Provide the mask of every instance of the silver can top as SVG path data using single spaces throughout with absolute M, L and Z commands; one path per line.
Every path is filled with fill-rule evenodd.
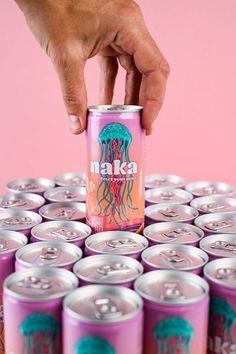
M 31 229 L 31 235 L 36 239 L 40 241 L 58 241 L 71 242 L 73 243 L 77 241 L 82 240 L 86 238 L 91 235 L 92 230 L 89 226 L 83 223 L 75 221 L 49 221 L 38 225 Z
M 44 198 L 51 202 L 85 202 L 86 200 L 86 188 L 84 187 L 80 187 L 68 186 L 66 187 L 57 187 L 47 190 L 44 194 Z
M 161 245 L 158 245 L 147 248 L 142 254 L 142 261 L 147 264 L 158 269 L 167 269 L 180 270 L 191 271 L 203 267 L 207 263 L 208 259 L 208 255 L 203 251 L 195 247 L 191 246 L 175 244 L 165 244 Z
M 73 186 L 82 187 L 86 187 L 86 174 L 82 172 L 66 172 L 56 177 L 55 180 L 56 185 L 61 186 Z
M 23 234 L 18 232 L 7 230 L 0 230 L 0 260 L 2 254 L 5 258 L 5 254 L 8 253 L 14 252 L 20 248 L 26 245 L 28 241 L 27 237 Z
M 16 193 L 22 192 L 35 193 L 42 193 L 46 191 L 46 190 L 55 186 L 54 182 L 52 180 L 45 178 L 26 178 L 24 179 L 17 179 L 9 182 L 6 187 L 8 191 Z
M 202 239 L 199 244 L 200 248 L 206 252 L 211 255 L 219 258 L 230 257 L 236 257 L 236 235 L 234 234 L 215 234 L 217 235 L 208 236 Z
M 37 209 L 41 207 L 45 203 L 45 199 L 41 196 L 36 194 L 30 193 L 11 193 L 11 194 L 0 196 L 0 210 L 6 210 L 10 209 L 19 210 L 24 210 L 24 211 Z
M 191 303 L 195 303 L 201 300 L 208 295 L 209 291 L 209 287 L 206 281 L 199 276 L 192 273 L 185 272 L 174 270 L 156 270 L 142 275 L 136 280 L 134 285 L 136 292 L 146 300 L 157 303 L 168 305 L 186 305 Z
M 86 248 L 91 250 L 97 253 L 108 254 L 114 254 L 129 255 L 133 254 L 140 253 L 146 248 L 148 247 L 148 242 L 146 238 L 135 233 L 123 231 L 108 231 L 104 232 L 98 233 L 87 238 L 85 242 Z
M 120 284 L 128 282 L 133 281 L 139 277 L 143 272 L 143 266 L 136 260 L 130 257 L 119 255 L 94 255 L 80 260 L 74 265 L 73 272 L 77 275 L 79 279 L 92 283 L 103 284 Z
M 186 183 L 184 179 L 181 177 L 174 175 L 170 175 L 159 174 L 155 175 L 147 175 L 145 178 L 145 187 L 146 189 L 159 188 L 179 188 L 184 187 L 185 183 Z
M 236 258 L 219 258 L 208 263 L 204 268 L 204 275 L 207 280 L 227 288 L 236 289 Z
M 192 194 L 182 189 L 154 188 L 155 189 L 150 189 L 145 191 L 145 201 L 151 204 L 158 204 L 162 203 L 173 204 L 186 204 L 190 202 L 193 198 Z
M 16 259 L 18 263 L 22 266 L 27 267 L 50 267 L 64 267 L 72 265 L 82 258 L 82 250 L 75 245 L 67 243 L 57 242 L 35 242 L 19 249 L 16 253 Z
M 145 208 L 145 216 L 150 219 L 154 222 L 185 222 L 194 220 L 199 214 L 197 210 L 189 206 L 176 204 L 155 204 L 149 206 Z
M 89 112 L 104 113 L 123 113 L 138 112 L 142 110 L 143 108 L 142 106 L 132 105 L 92 105 L 94 106 L 89 106 L 88 109 Z
M 200 197 L 193 200 L 190 205 L 194 208 L 198 210 L 200 212 L 205 214 L 212 213 L 216 213 L 221 212 L 219 213 L 226 212 L 236 212 L 236 199 L 228 197 L 222 196 L 208 196 L 206 197 Z
M 72 221 L 85 219 L 86 215 L 86 207 L 85 203 L 73 202 L 56 202 L 54 203 L 45 205 L 39 209 L 39 214 L 44 218 L 48 220 L 72 220 Z
M 167 222 L 160 223 L 152 224 L 144 229 L 144 235 L 147 239 L 157 243 L 169 243 L 186 244 L 190 244 L 195 243 L 201 240 L 204 236 L 204 232 L 200 229 L 192 225 L 187 224 L 183 223 Z
M 132 290 L 124 287 L 118 286 L 96 285 L 89 285 L 80 288 L 70 293 L 64 300 L 63 307 L 65 312 L 70 316 L 80 321 L 99 324 L 123 322 L 138 315 L 142 311 L 143 305 L 141 297 Z
M 191 193 L 195 196 L 202 197 L 200 196 L 219 195 L 230 196 L 234 194 L 234 188 L 230 185 L 222 182 L 204 181 L 196 181 L 198 182 L 193 182 L 186 185 L 185 189 Z
M 15 210 L 11 209 L 11 210 L 0 211 L 0 230 L 3 229 L 17 231 L 21 231 L 25 230 L 30 229 L 34 226 L 42 222 L 42 220 L 41 216 L 36 213 L 29 211 Z
M 195 225 L 205 231 L 212 234 L 217 233 L 236 233 L 236 213 L 217 213 L 213 214 L 208 214 L 200 216 L 194 221 Z
M 78 286 L 78 280 L 76 276 L 71 272 L 67 270 L 63 269 L 46 267 L 36 268 L 30 268 L 18 271 L 8 276 L 4 282 L 4 293 L 10 295 L 10 296 L 24 301 L 35 302 L 48 301 L 54 299 L 62 298 Z

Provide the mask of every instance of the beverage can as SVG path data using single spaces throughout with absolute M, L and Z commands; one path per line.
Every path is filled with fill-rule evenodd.
M 219 258 L 231 258 L 236 257 L 236 235 L 234 234 L 216 234 L 214 235 L 208 236 L 202 239 L 199 244 L 200 248 L 205 251 L 208 255 L 209 256 L 209 260 L 213 260 Z
M 26 211 L 9 209 L 9 210 L 0 211 L 0 230 L 7 230 L 18 231 L 23 233 L 28 236 L 29 234 L 30 236 L 30 230 L 36 225 L 42 222 L 42 220 L 41 216 L 34 212 L 30 211 Z
M 193 208 L 197 209 L 201 214 L 206 214 L 228 212 L 236 212 L 236 199 L 228 197 L 222 196 L 206 196 L 208 197 L 203 197 L 195 198 L 190 204 Z
M 25 192 L 30 193 L 43 194 L 46 190 L 55 186 L 54 182 L 52 180 L 45 178 L 27 178 L 23 179 L 18 179 L 11 181 L 7 184 L 6 188 L 8 192 L 16 193 L 20 193 Z
M 221 234 L 223 233 L 228 234 L 232 234 L 236 233 L 236 213 L 216 213 L 214 214 L 208 214 L 199 216 L 194 222 L 197 227 L 201 228 L 204 232 L 206 236 L 213 234 Z
M 154 204 L 162 204 L 166 203 L 170 205 L 171 204 L 189 204 L 193 198 L 192 194 L 182 189 L 174 189 L 160 188 L 156 188 L 154 189 L 150 189 L 145 191 L 145 205 L 148 206 Z
M 1 196 L 0 197 L 0 210 L 17 210 L 30 211 L 37 212 L 41 206 L 45 205 L 45 199 L 41 196 L 37 194 L 29 193 L 9 193 L 9 194 Z
M 84 187 L 71 186 L 67 186 L 65 187 L 57 187 L 47 190 L 44 194 L 44 198 L 49 202 L 85 202 L 86 200 L 86 188 Z
M 83 172 L 66 172 L 60 175 L 55 178 L 55 182 L 57 186 L 61 186 L 64 187 L 69 186 L 86 187 L 86 174 Z
M 59 220 L 70 221 L 68 220 L 75 221 L 79 221 L 83 222 L 85 221 L 86 213 L 86 208 L 85 203 L 73 202 L 57 202 L 45 205 L 39 209 L 39 214 L 46 220 L 55 220 L 55 221 Z
M 154 175 L 147 175 L 145 178 L 145 189 L 162 188 L 183 188 L 186 182 L 185 181 L 182 177 L 174 175 L 156 174 L 152 174 Z
M 197 197 L 213 195 L 232 196 L 234 193 L 234 188 L 230 185 L 226 183 L 221 182 L 205 181 L 196 181 L 198 182 L 193 182 L 186 185 L 185 189 Z

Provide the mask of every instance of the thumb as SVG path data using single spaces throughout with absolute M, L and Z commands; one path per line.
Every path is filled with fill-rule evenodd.
M 86 128 L 87 108 L 87 96 L 84 78 L 84 68 L 85 62 L 83 58 L 77 56 L 75 57 L 69 54 L 63 52 L 63 56 L 57 56 L 56 62 L 54 61 L 56 68 L 59 77 L 64 101 L 68 116 L 69 116 L 70 128 L 73 134 L 79 134 L 83 132 Z

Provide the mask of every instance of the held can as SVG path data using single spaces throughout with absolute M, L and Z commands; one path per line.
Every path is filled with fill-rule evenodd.
M 200 248 L 205 251 L 208 255 L 210 261 L 215 259 L 222 258 L 232 258 L 236 257 L 236 235 L 234 234 L 218 234 L 214 235 L 208 236 L 202 239 L 199 244 Z
M 209 323 L 208 354 L 222 354 L 224 353 L 231 354 L 235 353 L 236 347 L 236 295 L 235 297 L 236 290 L 236 258 L 223 258 L 221 259 L 213 260 L 204 267 L 204 275 L 210 286 L 210 312 Z
M 143 305 L 141 297 L 132 290 L 124 287 L 117 286 L 95 285 L 89 285 L 80 288 L 74 291 L 65 298 L 63 306 L 63 354 L 79 354 L 83 353 L 94 354 L 142 354 L 143 314 L 142 309 Z
M 114 105 L 110 106 L 93 106 L 89 108 L 87 135 L 88 167 L 87 194 L 87 224 L 96 232 L 115 230 L 124 230 L 141 233 L 144 223 L 144 183 L 143 168 L 144 132 L 141 126 L 141 113 L 142 107 L 138 106 L 125 106 Z
M 7 278 L 4 283 L 4 305 L 5 327 L 5 344 L 6 354 L 15 353 L 13 354 L 23 353 L 32 354 L 39 353 L 62 354 L 61 332 L 62 300 L 64 296 L 77 287 L 78 281 L 75 275 L 69 271 L 64 269 L 50 268 L 44 267 L 42 268 L 32 268 L 19 271 L 14 273 Z
M 17 249 L 26 245 L 28 241 L 26 236 L 20 233 L 12 231 L 6 230 L 1 230 L 0 233 L 0 354 L 5 354 L 4 345 L 4 320 L 3 313 L 4 315 L 3 306 L 3 302 L 2 298 L 3 294 L 3 283 L 6 277 L 15 271 L 15 253 Z
M 0 210 L 10 210 L 12 209 L 17 210 L 30 211 L 37 212 L 41 206 L 45 205 L 45 199 L 41 196 L 37 194 L 29 193 L 10 193 L 7 195 L 0 196 Z
M 164 354 L 176 353 L 207 354 L 207 335 L 208 321 L 209 299 L 209 287 L 206 281 L 197 275 L 186 272 L 167 270 L 158 270 L 146 273 L 137 279 L 134 286 L 136 291 L 144 300 L 144 349 L 143 354 Z

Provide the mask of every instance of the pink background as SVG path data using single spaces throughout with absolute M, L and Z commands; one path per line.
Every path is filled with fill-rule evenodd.
M 146 141 L 146 172 L 173 173 L 181 175 L 188 180 L 205 179 L 224 180 L 236 185 L 236 171 L 233 153 L 235 149 L 236 107 L 236 0 L 139 0 L 147 25 L 170 64 L 171 70 L 164 107 L 157 120 L 154 132 Z M 1 160 L 0 185 L 0 193 L 8 180 L 20 177 L 39 176 L 52 177 L 64 171 L 85 171 L 85 136 L 73 136 L 70 132 L 57 78 L 50 61 L 33 38 L 25 23 L 23 16 L 13 1 L 0 1 L 0 100 L 1 104 L 0 143 Z M 94 77 L 98 77 L 97 62 L 92 59 L 87 64 L 86 72 L 89 104 L 97 104 L 98 86 Z M 123 81 L 125 76 L 122 72 L 117 83 L 115 103 L 122 103 L 124 94 Z

